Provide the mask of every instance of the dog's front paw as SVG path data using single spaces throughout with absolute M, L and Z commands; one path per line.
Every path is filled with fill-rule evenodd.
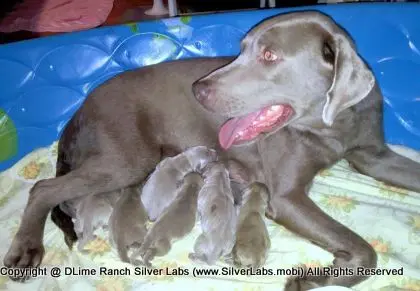
M 315 288 L 319 287 L 319 285 L 311 281 L 307 278 L 290 277 L 287 281 L 285 286 L 284 291 L 304 291 L 311 290 Z
M 34 268 L 38 267 L 41 263 L 45 251 L 41 240 L 31 239 L 30 236 L 25 236 L 25 238 L 20 237 L 16 235 L 12 242 L 11 246 L 5 256 L 3 261 L 4 265 L 8 268 L 21 269 L 30 268 Z M 26 274 L 16 271 L 10 277 L 12 280 L 22 282 L 26 281 L 29 277 L 30 274 Z
M 292 276 L 288 278 L 285 286 L 284 291 L 305 291 L 324 286 L 320 281 L 324 281 L 326 277 L 320 276 L 308 276 L 308 270 L 306 266 L 298 266 L 299 271 L 300 269 L 300 274 L 297 276 Z

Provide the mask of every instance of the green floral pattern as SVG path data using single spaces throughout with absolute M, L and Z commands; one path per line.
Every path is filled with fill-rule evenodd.
M 387 185 L 353 171 L 346 161 L 340 161 L 334 167 L 321 171 L 316 178 L 310 192 L 310 197 L 327 213 L 352 229 L 366 239 L 378 253 L 380 268 L 403 268 L 404 276 L 374 276 L 354 288 L 361 291 L 382 290 L 420 290 L 420 194 Z M 6 277 L 0 277 L 0 290 L 96 290 L 100 291 L 147 290 L 186 290 L 190 289 L 214 291 L 219 290 L 250 291 L 281 290 L 286 280 L 286 276 L 243 276 L 237 275 L 215 276 L 210 275 L 199 278 L 192 277 L 192 269 L 207 267 L 191 262 L 188 258 L 188 254 L 192 249 L 195 239 L 200 233 L 199 224 L 194 228 L 193 232 L 180 241 L 176 242 L 168 255 L 154 261 L 155 267 L 164 271 L 158 275 L 135 275 L 134 267 L 120 261 L 116 252 L 109 244 L 106 230 L 98 233 L 98 237 L 87 245 L 82 253 L 76 249 L 69 251 L 64 243 L 63 235 L 48 218 L 44 239 L 46 251 L 42 266 L 50 268 L 55 266 L 94 269 L 105 267 L 119 270 L 128 267 L 132 274 L 125 276 L 119 275 L 64 276 L 53 278 L 49 276 L 32 279 L 30 283 L 21 285 L 10 280 Z M 0 252 L 2 260 L 18 227 L 20 218 L 27 200 L 29 190 L 36 181 L 54 176 L 57 151 L 57 142 L 49 147 L 39 149 L 26 156 L 17 164 L 0 175 L 0 226 L 3 230 L 0 234 L 1 243 Z M 332 255 L 316 246 L 301 239 L 284 228 L 266 219 L 272 243 L 272 247 L 265 268 L 289 268 L 301 264 L 311 267 L 328 266 L 333 259 Z M 170 275 L 177 267 L 190 270 L 189 275 L 177 276 Z M 220 261 L 214 268 L 220 268 L 227 265 Z

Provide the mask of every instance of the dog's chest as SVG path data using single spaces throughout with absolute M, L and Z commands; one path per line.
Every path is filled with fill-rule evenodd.
M 219 150 L 219 156 L 221 160 L 234 160 L 238 162 L 247 172 L 250 182 L 257 182 L 266 183 L 265 177 L 264 177 L 262 160 L 257 148 L 256 144 L 247 144 L 249 145 L 239 146 L 233 147 L 227 151 Z

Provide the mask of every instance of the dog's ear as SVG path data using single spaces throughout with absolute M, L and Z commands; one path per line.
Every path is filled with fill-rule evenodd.
M 374 75 L 365 63 L 357 53 L 346 36 L 336 33 L 330 40 L 324 44 L 328 49 L 332 50 L 333 60 L 332 58 L 334 71 L 332 84 L 327 93 L 326 103 L 323 108 L 322 118 L 324 123 L 329 126 L 332 125 L 337 115 L 344 110 L 356 104 L 365 98 L 373 88 L 375 81 Z

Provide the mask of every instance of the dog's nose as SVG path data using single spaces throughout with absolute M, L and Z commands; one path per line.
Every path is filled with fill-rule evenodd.
M 210 86 L 208 81 L 198 81 L 193 84 L 193 92 L 195 96 L 198 101 L 202 102 L 206 101 L 209 97 L 211 92 Z

